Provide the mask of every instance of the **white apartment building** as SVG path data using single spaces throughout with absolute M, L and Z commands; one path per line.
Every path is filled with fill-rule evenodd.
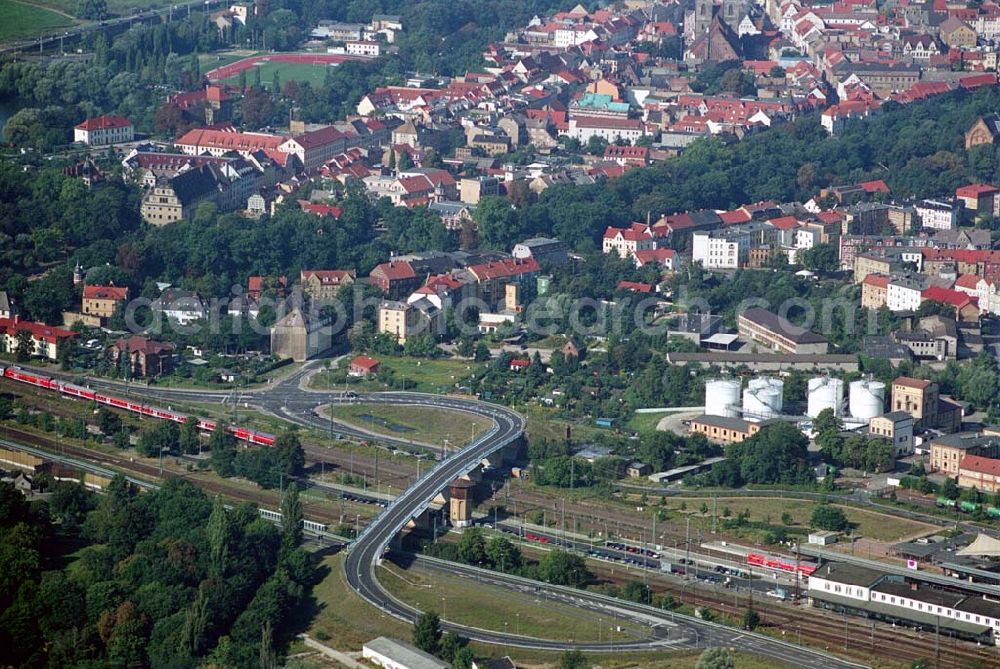
M 898 278 L 890 281 L 887 287 L 886 300 L 886 306 L 891 311 L 917 311 L 922 301 L 922 292 L 925 287 L 922 282 L 907 278 Z
M 710 232 L 695 232 L 692 236 L 692 262 L 700 262 L 705 269 L 736 269 L 745 265 L 748 259 L 751 241 L 749 234 L 733 230 L 714 235 Z
M 348 41 L 345 45 L 345 50 L 347 54 L 352 55 L 370 57 L 378 57 L 381 53 L 381 44 L 376 41 Z
M 947 230 L 956 229 L 958 222 L 958 208 L 953 202 L 940 200 L 922 200 L 914 205 L 915 212 L 919 217 L 923 227 L 939 230 Z

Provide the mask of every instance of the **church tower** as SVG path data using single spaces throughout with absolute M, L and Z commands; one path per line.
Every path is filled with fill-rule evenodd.
M 740 22 L 747 13 L 748 9 L 748 4 L 746 0 L 724 0 L 720 12 L 720 17 L 731 29 L 736 30 Z
M 714 5 L 712 0 L 696 0 L 695 4 L 694 23 L 694 37 L 697 37 L 708 32 L 712 21 L 714 10 Z

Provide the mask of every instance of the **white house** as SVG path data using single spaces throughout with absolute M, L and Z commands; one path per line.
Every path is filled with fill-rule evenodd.
M 108 115 L 104 115 L 87 119 L 74 127 L 74 141 L 93 146 L 99 146 L 134 141 L 134 127 L 131 121 L 124 117 Z
M 656 249 L 657 243 L 655 237 L 649 226 L 634 222 L 630 228 L 622 228 L 608 227 L 604 233 L 603 242 L 603 253 L 608 254 L 616 251 L 621 258 L 627 258 L 640 251 Z

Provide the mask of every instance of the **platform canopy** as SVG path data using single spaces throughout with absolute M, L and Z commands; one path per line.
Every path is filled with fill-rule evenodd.
M 981 533 L 977 537 L 973 542 L 964 548 L 956 552 L 956 555 L 963 556 L 977 556 L 1000 557 L 1000 539 L 995 538 Z

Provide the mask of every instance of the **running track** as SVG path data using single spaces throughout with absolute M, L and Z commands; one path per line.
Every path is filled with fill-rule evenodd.
M 346 61 L 355 60 L 361 61 L 370 59 L 365 57 L 339 54 L 286 53 L 252 56 L 212 70 L 205 75 L 210 81 L 217 82 L 236 76 L 242 71 L 248 70 L 257 65 L 268 61 L 304 64 L 323 65 L 335 65 Z

